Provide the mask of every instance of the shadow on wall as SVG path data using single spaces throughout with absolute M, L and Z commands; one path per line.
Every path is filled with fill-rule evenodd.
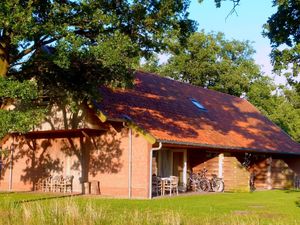
M 296 173 L 296 172 L 295 168 L 294 168 L 282 159 L 273 159 L 272 162 L 272 179 L 273 187 L 276 188 L 281 188 L 285 189 L 288 188 L 293 188 L 294 184 L 294 180 Z
M 82 134 L 80 137 L 70 137 L 66 134 L 66 138 L 36 139 L 27 139 L 22 136 L 15 138 L 13 162 L 13 171 L 14 181 L 18 180 L 25 185 L 31 185 L 31 190 L 35 190 L 35 187 L 39 179 L 48 177 L 51 175 L 67 175 L 66 173 L 68 164 L 65 159 L 69 156 L 72 160 L 69 170 L 72 171 L 79 171 L 81 175 L 79 178 L 79 183 L 88 182 L 89 175 L 93 176 L 104 173 L 118 173 L 122 167 L 121 159 L 122 153 L 120 135 L 126 135 L 123 130 L 121 134 L 113 130 L 111 130 L 102 135 L 96 136 L 86 136 Z M 1 171 L 1 179 L 9 176 L 9 168 L 11 156 L 7 155 L 4 159 L 3 167 Z
M 108 173 L 106 174 L 118 173 L 122 167 L 121 158 L 123 151 L 121 148 L 121 137 L 127 135 L 123 130 L 119 133 L 112 129 L 101 136 L 97 136 L 87 137 L 85 136 L 77 138 L 67 138 L 62 140 L 62 144 L 61 151 L 66 155 L 71 157 L 75 157 L 77 160 L 74 161 L 70 168 L 73 171 L 81 171 L 81 176 L 79 180 L 83 188 L 83 183 L 89 181 L 90 174 L 93 178 L 98 174 Z
M 29 140 L 25 139 L 23 136 L 19 136 L 14 138 L 14 142 L 10 145 L 10 149 L 13 149 L 13 175 L 20 177 L 15 179 L 16 180 L 18 179 L 25 184 L 32 184 L 31 190 L 34 190 L 35 185 L 40 178 L 49 177 L 52 172 L 59 173 L 63 170 L 61 159 L 53 157 L 51 149 L 52 149 L 52 141 L 47 139 L 41 140 L 35 140 L 37 139 Z M 3 167 L 1 171 L 1 179 L 3 180 L 5 176 L 8 176 L 10 165 L 11 159 L 12 159 L 10 150 L 3 160 Z M 15 170 L 18 173 L 14 174 Z

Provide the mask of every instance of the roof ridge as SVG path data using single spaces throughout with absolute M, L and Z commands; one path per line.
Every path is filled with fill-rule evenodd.
M 250 102 L 243 98 L 239 97 L 226 93 L 211 89 L 210 89 L 203 87 L 199 86 L 189 83 L 185 83 L 185 82 L 170 78 L 171 77 L 166 77 L 155 73 L 142 71 L 143 70 L 138 70 L 135 72 L 142 73 L 148 75 L 152 75 L 158 77 L 162 79 L 165 79 L 176 82 L 182 85 L 184 85 L 191 86 L 191 87 L 203 89 L 203 90 L 228 96 L 232 98 L 242 100 L 240 101 L 245 100 L 251 104 L 252 105 Z

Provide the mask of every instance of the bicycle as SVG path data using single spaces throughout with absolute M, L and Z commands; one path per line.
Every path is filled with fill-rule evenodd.
M 208 180 L 209 186 L 209 187 L 207 191 L 219 192 L 223 192 L 224 190 L 224 183 L 222 178 L 218 178 L 217 175 L 213 174 L 212 173 L 212 178 L 210 179 L 206 178 L 206 174 L 208 171 L 208 170 L 204 168 L 199 174 L 200 174 L 201 178 L 206 180 L 207 182 Z
M 210 189 L 210 185 L 208 179 L 204 177 L 204 175 L 203 170 L 202 172 L 195 174 L 197 173 L 193 173 L 190 175 L 189 182 L 189 189 L 196 192 L 208 192 Z
M 211 179 L 210 182 L 211 190 L 214 192 L 223 192 L 224 190 L 224 183 L 222 179 L 223 178 L 218 178 L 217 175 L 213 174 Z
M 255 172 L 252 172 L 250 175 L 250 176 L 249 182 L 250 192 L 254 192 L 256 190 L 255 183 L 255 174 L 256 176 Z

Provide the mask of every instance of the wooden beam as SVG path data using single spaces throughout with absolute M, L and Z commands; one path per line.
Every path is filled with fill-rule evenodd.
M 130 120 L 126 120 L 128 127 L 129 127 L 142 136 L 151 144 L 157 143 L 156 142 L 156 138 L 149 133 L 144 130 L 141 128 L 136 124 Z M 108 118 L 101 110 L 97 110 L 97 115 L 101 122 L 105 123 L 108 119 Z
M 151 144 L 157 143 L 156 142 L 156 138 L 149 133 L 144 130 L 134 123 L 134 122 L 127 120 L 128 126 L 129 127 L 142 136 Z
M 98 110 L 97 113 L 97 115 L 101 122 L 103 123 L 107 121 L 107 117 L 102 111 Z
M 90 102 L 87 103 L 87 104 L 89 108 L 94 110 L 95 111 L 97 116 L 103 124 L 105 122 L 107 121 L 107 116 L 100 110 L 96 107 L 95 106 L 95 105 Z

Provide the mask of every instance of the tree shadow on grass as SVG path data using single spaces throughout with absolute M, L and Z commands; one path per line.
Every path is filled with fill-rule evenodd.
M 300 190 L 296 189 L 288 189 L 290 190 L 286 190 L 283 192 L 288 194 L 291 193 L 300 193 Z

